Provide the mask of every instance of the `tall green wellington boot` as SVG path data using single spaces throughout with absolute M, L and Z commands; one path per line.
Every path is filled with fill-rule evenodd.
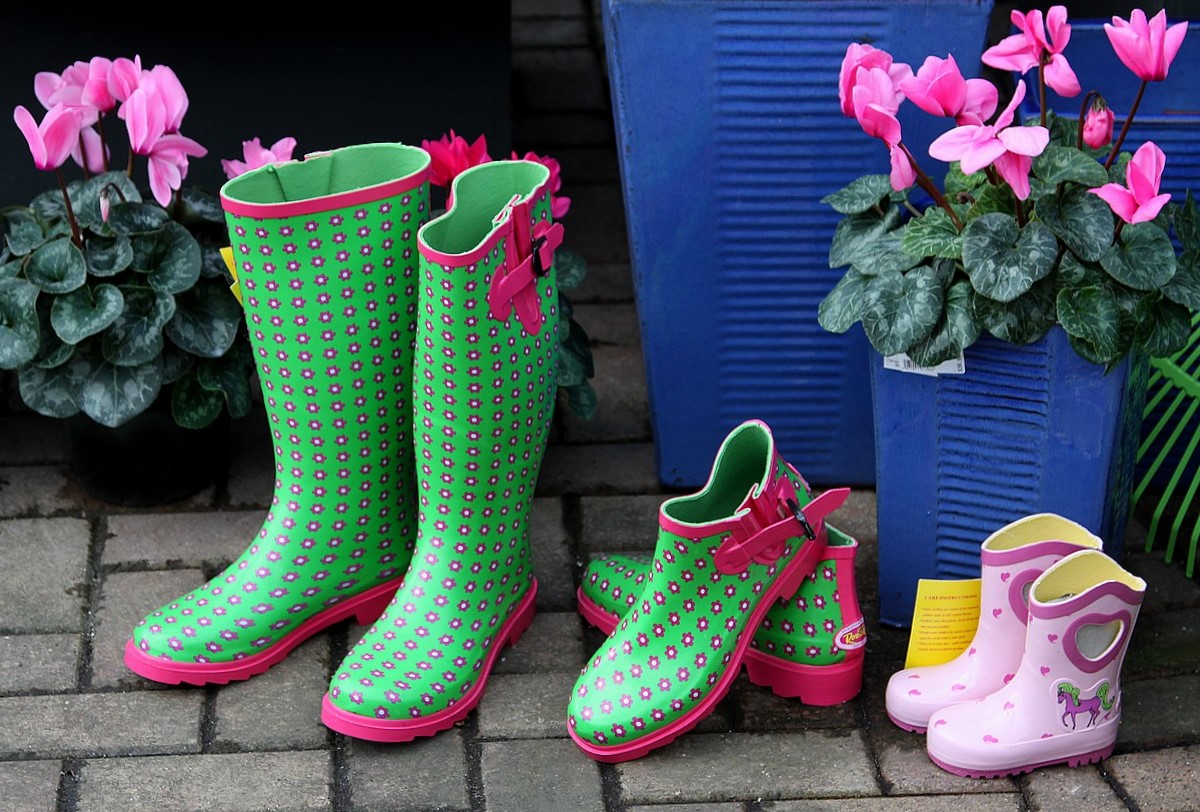
M 723 441 L 708 483 L 699 493 L 667 499 L 659 510 L 659 535 L 653 561 L 639 599 L 589 661 L 576 682 L 567 710 L 568 731 L 578 746 L 594 759 L 614 763 L 636 758 L 671 742 L 710 714 L 732 684 L 766 614 L 780 596 L 793 595 L 827 553 L 828 535 L 824 519 L 846 500 L 848 489 L 828 490 L 809 502 L 802 478 L 777 452 L 769 426 L 753 419 L 735 428 Z
M 413 460 L 411 383 L 417 283 L 416 230 L 428 217 L 429 156 L 421 149 L 397 144 L 370 144 L 313 155 L 303 161 L 263 167 L 229 181 L 221 190 L 252 344 L 274 442 L 276 477 L 272 504 L 257 538 L 234 563 L 207 583 L 147 616 L 134 630 L 124 659 L 137 674 L 165 683 L 225 683 L 262 673 L 310 635 L 350 615 L 370 623 L 389 602 L 407 567 L 415 538 L 416 494 Z
M 828 545 L 822 558 L 794 594 L 778 598 L 755 631 L 744 661 L 749 680 L 781 696 L 798 699 L 807 705 L 828 706 L 848 701 L 861 693 L 867 632 L 857 596 L 854 567 L 859 542 L 827 523 Z M 592 561 L 585 570 L 578 593 L 578 611 L 591 624 L 610 634 L 641 596 L 641 590 L 650 574 L 653 556 L 646 554 L 614 554 Z
M 529 549 L 529 516 L 555 402 L 559 317 L 553 255 L 562 238 L 562 225 L 552 224 L 548 169 L 530 161 L 497 161 L 475 167 L 454 178 L 451 209 L 418 231 L 421 271 L 414 383 L 419 510 L 418 538 L 411 565 L 391 604 L 342 661 L 324 701 L 322 719 L 329 728 L 359 738 L 398 743 L 451 727 L 479 703 L 492 666 L 505 643 L 515 642 L 532 621 L 536 588 Z

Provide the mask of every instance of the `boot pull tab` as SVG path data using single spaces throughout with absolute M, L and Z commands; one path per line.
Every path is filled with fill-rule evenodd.
M 519 196 L 514 196 L 492 222 L 508 228 L 505 238 L 505 262 L 493 275 L 487 298 L 491 315 L 501 321 L 507 320 L 514 309 L 521 324 L 530 335 L 538 335 L 543 323 L 536 281 L 547 275 L 553 265 L 554 253 L 564 240 L 562 224 L 541 221 L 532 227 L 530 223 L 530 203 L 519 201 Z
M 824 543 L 824 519 L 845 502 L 850 492 L 848 488 L 829 490 L 801 508 L 793 493 L 779 492 L 762 494 L 775 503 L 769 507 L 775 512 L 769 518 L 759 509 L 752 510 L 744 518 L 743 527 L 734 529 L 722 542 L 714 556 L 714 564 L 717 570 L 726 574 L 735 574 L 743 571 L 753 562 L 770 565 L 785 552 L 788 539 L 797 538 Z

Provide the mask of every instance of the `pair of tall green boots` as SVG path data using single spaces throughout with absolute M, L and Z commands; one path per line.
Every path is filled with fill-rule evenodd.
M 212 580 L 143 619 L 126 647 L 126 664 L 138 674 L 166 683 L 221 684 L 262 673 L 318 630 L 351 616 L 372 627 L 344 658 L 324 700 L 323 721 L 334 730 L 373 740 L 404 741 L 450 727 L 479 702 L 489 670 L 505 644 L 517 640 L 533 619 L 536 588 L 529 547 L 529 515 L 555 403 L 560 314 L 552 260 L 563 229 L 551 221 L 550 170 L 535 161 L 498 161 L 477 166 L 456 177 L 446 213 L 430 221 L 429 154 L 401 143 L 350 147 L 248 172 L 222 188 L 234 262 L 273 438 L 276 477 L 271 507 L 257 538 L 235 562 Z

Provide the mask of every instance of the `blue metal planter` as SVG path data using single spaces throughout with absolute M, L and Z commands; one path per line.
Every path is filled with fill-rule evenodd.
M 603 17 L 635 283 L 660 479 L 667 485 L 694 486 L 704 482 L 722 437 L 744 419 L 757 416 L 772 425 L 782 450 L 817 484 L 870 484 L 874 478 L 870 399 L 866 371 L 869 347 L 860 329 L 839 337 L 821 330 L 816 307 L 843 274 L 828 267 L 828 246 L 839 216 L 819 200 L 866 172 L 888 172 L 886 148 L 841 114 L 837 94 L 839 67 L 849 42 L 868 42 L 917 67 L 927 55 L 953 53 L 966 74 L 977 72 L 992 0 L 894 0 L 890 2 L 658 0 L 604 0 Z M 919 157 L 949 123 L 907 107 L 900 112 L 906 141 Z
M 878 355 L 873 359 L 871 377 L 876 416 L 880 610 L 883 623 L 909 626 L 919 578 L 961 579 L 980 576 L 979 548 L 988 535 L 1008 523 L 1031 513 L 1054 512 L 1081 523 L 1104 540 L 1106 553 L 1121 560 L 1145 388 L 1145 363 L 1126 360 L 1111 373 L 1078 357 L 1061 328 L 1055 327 L 1046 338 L 1025 347 L 1014 346 L 986 335 L 965 352 L 966 374 L 931 377 L 884 369 Z

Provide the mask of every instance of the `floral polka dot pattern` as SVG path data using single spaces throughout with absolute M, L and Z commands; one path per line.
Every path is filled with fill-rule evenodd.
M 575 741 L 592 757 L 613 762 L 635 757 L 672 740 L 708 714 L 730 685 L 749 641 L 742 642 L 761 620 L 775 594 L 790 587 L 810 571 L 822 555 L 827 537 L 818 515 L 808 516 L 818 535 L 809 541 L 799 532 L 776 547 L 774 561 L 750 560 L 738 573 L 718 565 L 718 553 L 728 541 L 737 517 L 749 503 L 723 502 L 713 493 L 770 493 L 770 483 L 789 478 L 798 498 L 804 491 L 802 479 L 772 451 L 764 464 L 723 466 L 722 457 L 732 445 L 728 438 L 714 468 L 714 480 L 719 480 L 725 467 L 734 470 L 729 482 L 713 482 L 700 494 L 668 500 L 661 508 L 659 542 L 638 600 L 583 670 L 574 687 L 568 710 L 568 728 Z M 738 431 L 768 431 L 762 423 L 750 422 Z M 691 515 L 689 531 L 673 517 Z M 782 526 L 800 528 L 794 519 Z M 744 478 L 753 470 L 760 472 L 748 481 Z
M 512 634 L 510 624 L 517 606 L 529 604 L 535 585 L 529 547 L 530 511 L 554 407 L 558 337 L 557 289 L 553 270 L 535 283 L 544 325 L 532 336 L 513 312 L 503 321 L 491 314 L 487 298 L 493 276 L 510 265 L 511 228 L 488 224 L 489 231 L 471 260 L 456 265 L 428 255 L 422 240 L 420 301 L 415 369 L 415 434 L 419 508 L 417 545 L 410 569 L 391 604 L 345 658 L 330 684 L 324 717 L 328 726 L 357 737 L 399 741 L 447 727 L 477 702 L 492 659 Z M 540 173 L 534 173 L 537 183 L 505 193 L 533 197 L 524 215 L 535 223 L 549 220 L 550 200 Z M 472 205 L 467 194 L 455 186 L 455 209 Z M 375 725 L 368 731 L 355 719 L 366 717 Z M 421 728 L 430 717 L 448 722 Z
M 363 592 L 400 579 L 408 564 L 416 530 L 415 480 L 412 469 L 411 384 L 417 285 L 416 231 L 429 215 L 427 182 L 400 194 L 331 211 L 267 219 L 226 214 L 273 442 L 276 476 L 271 506 L 255 541 L 225 570 L 205 584 L 147 616 L 134 630 L 134 644 L 144 655 L 186 663 L 234 662 L 269 650 L 305 622 Z

